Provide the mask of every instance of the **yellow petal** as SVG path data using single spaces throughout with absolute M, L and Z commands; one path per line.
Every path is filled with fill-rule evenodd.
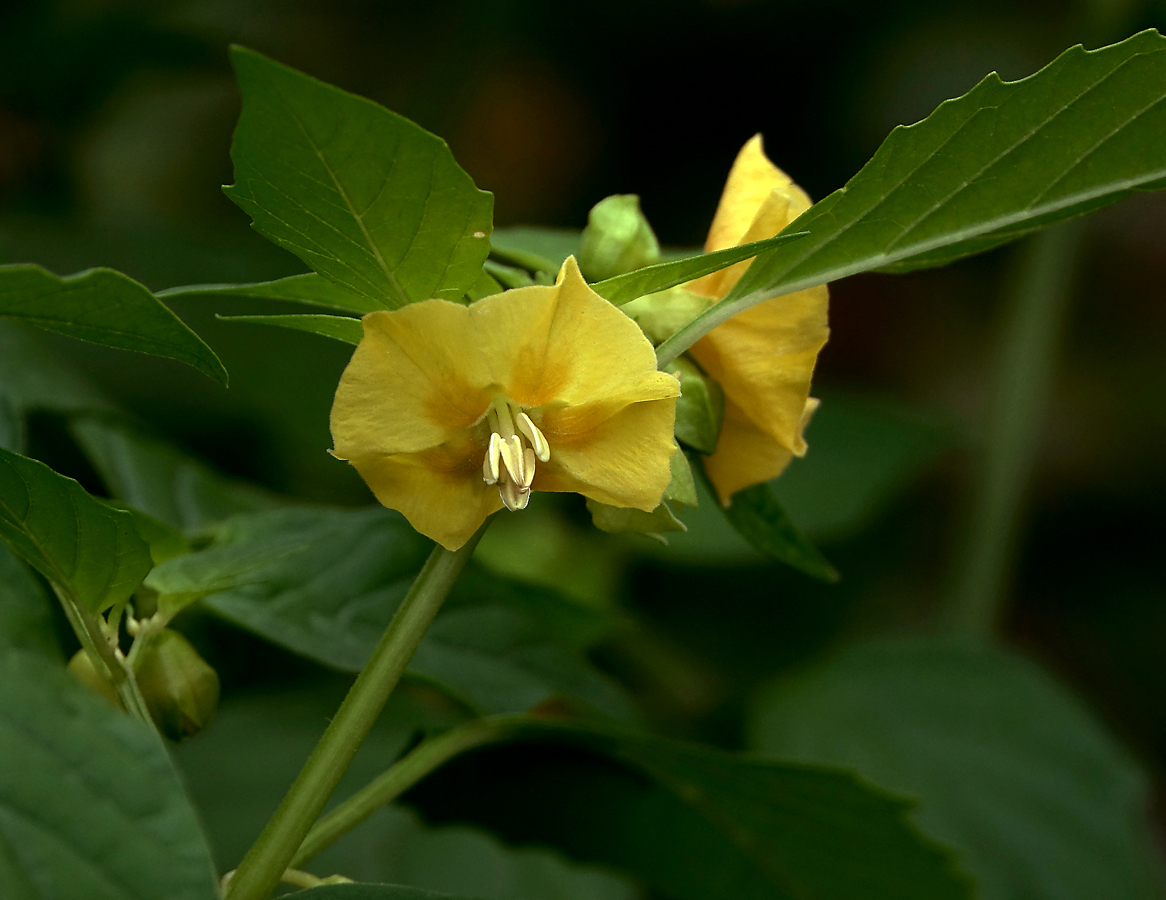
M 671 399 L 632 403 L 587 432 L 575 433 L 559 432 L 556 412 L 550 411 L 544 416 L 543 429 L 552 448 L 551 462 L 538 467 L 533 485 L 536 490 L 579 493 L 591 499 L 617 507 L 632 507 L 649 512 L 658 506 L 671 478 L 671 458 L 676 449 L 673 437 L 675 402 Z
M 476 532 L 488 515 L 503 507 L 497 487 L 485 484 L 482 477 L 483 450 L 477 440 L 466 431 L 443 446 L 416 453 L 366 456 L 352 459 L 353 464 L 382 504 L 403 514 L 415 529 L 450 550 L 457 550 Z
M 792 179 L 770 161 L 764 152 L 762 139 L 759 133 L 749 140 L 738 153 L 725 184 L 704 248 L 707 253 L 744 243 L 758 212 L 775 190 L 785 192 L 792 184 Z
M 491 372 L 464 306 L 443 300 L 428 300 L 391 312 L 374 312 L 363 317 L 364 336 L 340 379 L 330 417 L 335 455 L 342 459 L 415 452 L 437 446 L 482 417 L 494 395 L 489 389 Z
M 828 290 L 823 286 L 768 300 L 733 317 L 694 345 L 690 352 L 708 374 L 720 383 L 726 396 L 726 408 L 733 405 L 740 425 L 746 423 L 776 446 L 771 455 L 782 452 L 800 456 L 804 451 L 802 436 L 803 420 L 817 355 L 828 338 L 827 317 Z M 720 479 L 709 472 L 721 495 L 732 492 L 728 483 L 747 485 L 773 477 L 736 476 Z M 741 432 L 728 430 L 728 411 L 725 428 L 718 443 L 716 455 L 732 453 Z M 724 466 L 716 465 L 717 471 L 726 471 Z
M 704 460 L 705 470 L 716 491 L 719 501 L 727 508 L 734 493 L 747 487 L 766 482 L 780 475 L 793 457 L 793 453 L 760 430 L 737 408 L 727 401 L 725 420 L 716 453 Z
M 488 297 L 470 308 L 501 306 L 507 294 L 522 295 L 523 334 L 513 337 L 507 349 L 492 338 L 498 329 L 491 330 L 491 358 L 514 360 L 508 372 L 498 374 L 512 400 L 529 408 L 551 403 L 572 406 L 607 400 L 612 413 L 630 402 L 669 396 L 657 374 L 654 350 L 638 326 L 620 310 L 594 292 L 585 282 L 573 257 L 567 257 L 553 287 L 530 287 Z

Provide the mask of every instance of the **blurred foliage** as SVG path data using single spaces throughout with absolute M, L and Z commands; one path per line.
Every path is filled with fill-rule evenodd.
M 33 262 L 62 275 L 96 265 L 115 267 L 154 290 L 185 284 L 261 282 L 303 272 L 300 262 L 257 236 L 219 188 L 232 180 L 228 146 L 240 105 L 224 46 L 235 40 L 350 91 L 371 97 L 442 135 L 478 185 L 497 194 L 497 250 L 527 224 L 558 226 L 539 250 L 552 264 L 576 246 L 589 209 L 603 196 L 634 190 L 665 248 L 699 244 L 735 149 L 760 130 L 774 159 L 816 198 L 845 183 L 894 125 L 916 120 L 992 71 L 1021 78 L 1077 40 L 1089 47 L 1165 20 L 1162 3 L 1060 3 L 1038 0 L 944 8 L 914 0 L 883 4 L 689 0 L 669 5 L 603 2 L 582 8 L 508 0 L 479 4 L 447 0 L 415 7 L 367 2 L 130 2 L 126 0 L 14 0 L 0 9 L 0 263 Z M 728 527 L 706 493 L 665 548 L 643 538 L 596 533 L 581 503 L 550 496 L 499 522 L 481 545 L 480 560 L 495 576 L 528 580 L 593 610 L 612 626 L 570 650 L 571 663 L 623 681 L 657 731 L 739 749 L 763 700 L 757 689 L 853 639 L 925 625 L 948 578 L 969 465 L 985 430 L 980 418 L 1008 248 L 940 270 L 901 276 L 863 275 L 832 285 L 832 338 L 818 366 L 823 405 L 807 432 L 812 451 L 772 487 L 794 524 L 820 544 L 843 581 L 825 586 L 765 560 Z M 1166 758 L 1164 622 L 1156 531 L 1166 497 L 1166 378 L 1160 360 L 1166 333 L 1166 196 L 1133 198 L 1088 219 L 1066 342 L 1036 460 L 1031 507 L 1002 637 L 1052 666 L 1150 766 L 1156 787 Z M 191 534 L 221 516 L 269 507 L 267 494 L 225 488 L 208 508 L 205 482 L 241 478 L 304 503 L 367 504 L 367 492 L 351 470 L 328 457 L 327 411 L 349 348 L 311 335 L 216 321 L 214 313 L 276 315 L 293 309 L 276 299 L 188 295 L 166 301 L 220 356 L 232 377 L 229 391 L 174 363 L 117 352 L 0 323 L 0 446 L 30 453 L 96 492 L 119 496 Z M 208 732 L 179 747 L 178 758 L 222 866 L 234 865 L 291 778 L 344 688 L 340 677 L 194 608 L 175 622 L 223 677 L 224 707 Z M 513 850 L 477 826 L 432 826 L 402 806 L 383 812 L 319 862 L 349 874 L 489 897 L 627 897 L 635 888 L 608 872 L 579 868 L 545 851 Z M 364 752 L 350 786 L 384 768 L 425 728 L 459 721 L 464 707 L 414 682 Z M 0 607 L 4 633 L 53 656 L 75 650 L 26 569 L 4 555 L 0 581 L 22 604 Z M 1079 708 L 1061 709 L 1062 689 L 1042 681 L 1032 690 L 1067 715 L 1066 735 L 1085 735 L 1120 786 L 1113 821 L 1143 789 L 1131 765 Z M 451 806 L 472 768 L 440 774 L 408 800 L 429 816 L 485 820 L 486 814 Z M 805 736 L 855 723 L 835 711 L 811 715 L 803 698 Z M 145 447 L 167 486 L 126 480 Z M 882 763 L 887 788 L 913 789 L 891 758 Z M 521 773 L 525 757 L 495 758 L 492 766 Z M 568 755 L 532 758 L 548 771 Z M 173 483 L 203 485 L 191 494 L 172 493 Z M 939 696 L 934 724 L 953 712 Z

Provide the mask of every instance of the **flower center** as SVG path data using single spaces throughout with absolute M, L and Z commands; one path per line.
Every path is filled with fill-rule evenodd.
M 527 413 L 511 400 L 500 395 L 495 398 L 486 414 L 486 420 L 491 432 L 483 466 L 483 476 L 486 483 L 492 485 L 497 484 L 501 499 L 509 511 L 524 509 L 528 503 L 537 461 L 546 462 L 550 460 L 550 448 L 546 438 Z

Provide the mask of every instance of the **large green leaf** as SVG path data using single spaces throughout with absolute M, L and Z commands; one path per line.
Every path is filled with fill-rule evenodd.
M 534 272 L 541 272 L 553 278 L 558 272 L 567 256 L 577 254 L 582 235 L 582 230 L 534 226 L 511 226 L 497 229 L 493 234 L 491 240 L 492 255 Z
M 220 320 L 229 322 L 259 324 L 286 328 L 320 335 L 353 345 L 358 344 L 363 336 L 361 320 L 345 316 L 291 314 L 293 315 L 264 315 L 218 316 Z
M 53 623 L 51 603 L 41 586 L 15 555 L 5 546 L 0 546 L 0 654 L 10 648 L 34 651 L 59 662 L 62 654 Z
M 147 582 L 166 602 L 183 603 L 201 595 L 217 613 L 272 641 L 336 669 L 355 672 L 363 666 L 432 546 L 395 513 L 379 508 L 356 511 L 302 508 L 235 518 L 222 526 L 209 550 L 173 559 L 155 568 Z M 523 711 L 554 697 L 565 696 L 613 717 L 634 721 L 635 713 L 622 693 L 586 663 L 581 651 L 610 625 L 606 616 L 566 602 L 550 591 L 510 584 L 472 568 L 458 584 L 412 660 L 408 672 L 432 682 L 474 710 L 484 713 Z
M 231 145 L 237 183 L 225 189 L 229 197 L 248 213 L 260 233 L 299 256 L 308 266 L 333 282 L 383 308 L 394 308 L 435 296 L 457 301 L 474 285 L 489 252 L 493 196 L 477 189 L 468 175 L 457 165 L 444 141 L 373 102 L 325 84 L 249 50 L 234 47 L 231 54 L 243 94 L 243 111 Z
M 187 363 L 222 384 L 227 382 L 227 371 L 212 350 L 176 316 L 144 287 L 121 273 L 108 269 L 94 269 L 61 278 L 37 265 L 0 265 L 0 315 L 73 337 L 117 348 L 172 358 Z
M 365 313 L 384 308 L 383 302 L 375 302 L 365 295 L 351 291 L 315 273 L 307 273 L 267 282 L 244 284 L 205 284 L 174 287 L 157 293 L 157 297 L 229 297 L 233 296 L 279 300 L 302 303 L 359 313 Z
M 120 713 L 79 685 L 59 666 L 22 652 L 0 653 L 0 849 L 0 885 L 20 878 L 23 896 L 47 900 L 216 900 L 218 892 L 207 846 L 165 750 L 145 725 Z
M 663 895 L 684 900 L 968 900 L 969 882 L 956 872 L 950 856 L 918 835 L 907 822 L 908 803 L 868 786 L 846 771 L 777 762 L 568 724 L 528 719 L 509 733 L 515 743 L 473 753 L 451 763 L 407 796 L 432 819 L 472 820 L 495 828 L 511 842 L 558 846 L 578 860 L 602 863 L 634 874 Z
M 71 432 L 100 476 L 111 495 L 130 506 L 182 531 L 195 531 L 236 514 L 269 508 L 278 504 L 274 497 L 255 487 L 228 479 L 164 441 L 123 420 L 106 416 L 78 416 L 69 423 Z
M 0 449 L 0 536 L 21 557 L 76 602 L 95 614 L 130 596 L 153 566 L 148 544 L 138 533 L 131 513 L 113 508 L 88 494 L 75 480 L 60 475 L 40 462 Z
M 337 678 L 337 684 L 282 686 L 278 689 L 226 697 L 211 729 L 176 747 L 175 754 L 221 868 L 235 867 L 280 800 L 342 699 L 347 685 Z M 613 874 L 570 864 L 548 850 L 512 849 L 482 830 L 461 826 L 433 828 L 423 825 L 414 813 L 399 806 L 382 810 L 313 860 L 309 869 L 324 876 L 338 873 L 363 882 L 393 882 L 498 900 L 632 900 L 632 887 Z M 454 724 L 450 708 L 431 691 L 406 685 L 396 692 L 348 771 L 336 795 L 342 799 L 377 776 L 408 747 L 416 732 Z
M 740 311 L 762 300 L 872 269 L 900 271 L 936 265 L 1001 244 L 1038 227 L 1100 207 L 1136 192 L 1166 187 L 1166 39 L 1151 29 L 1116 45 L 1089 52 L 1075 46 L 1033 76 L 1008 84 L 992 73 L 965 96 L 946 102 L 921 123 L 895 129 L 864 168 L 840 190 L 821 201 L 789 226 L 790 231 L 808 231 L 809 236 L 759 256 L 728 296 L 660 348 L 664 359 Z
M 754 747 L 776 757 L 852 767 L 886 789 L 921 798 L 915 821 L 930 836 L 960 850 L 978 882 L 982 900 L 1097 900 L 1146 900 L 1162 896 L 1163 884 L 1149 845 L 1147 778 L 1080 703 L 1034 665 L 996 649 L 940 640 L 895 640 L 856 646 L 805 675 L 774 684 L 757 702 L 752 728 Z

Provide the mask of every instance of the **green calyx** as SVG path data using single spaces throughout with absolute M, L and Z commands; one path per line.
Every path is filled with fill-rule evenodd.
M 677 439 L 707 456 L 715 452 L 724 420 L 724 393 L 720 385 L 686 357 L 679 357 L 669 365 L 668 370 L 680 379 L 682 394 L 678 400 L 676 409 L 675 432 Z
M 162 733 L 175 740 L 196 735 L 208 724 L 218 706 L 220 686 L 217 674 L 182 634 L 170 629 L 164 629 L 151 640 L 135 666 L 138 683 L 151 716 Z
M 610 195 L 594 206 L 589 214 L 587 226 L 583 232 L 578 257 L 579 267 L 589 282 L 601 281 L 661 262 L 660 245 L 650 225 L 640 208 L 638 195 Z

